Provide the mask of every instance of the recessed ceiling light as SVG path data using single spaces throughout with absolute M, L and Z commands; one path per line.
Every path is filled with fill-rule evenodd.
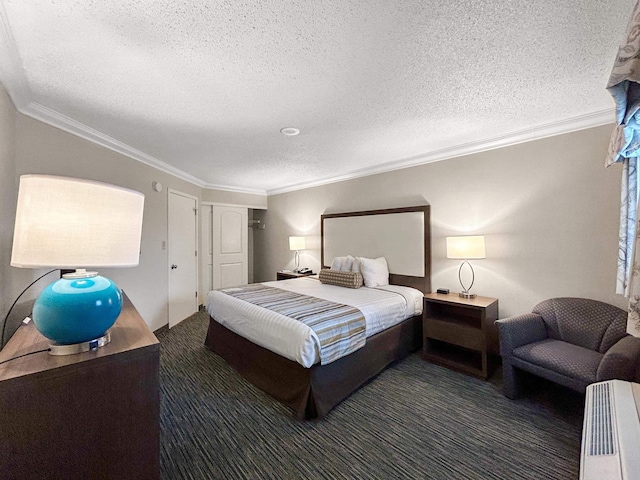
M 280 130 L 280 131 L 283 135 L 290 136 L 294 136 L 299 134 L 300 132 L 300 130 L 296 128 L 292 127 L 285 127 Z

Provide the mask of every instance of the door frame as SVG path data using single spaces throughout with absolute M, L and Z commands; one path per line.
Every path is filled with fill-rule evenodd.
M 199 268 L 200 238 L 199 240 L 200 230 L 200 219 L 199 215 L 200 203 L 198 197 L 172 188 L 167 188 L 167 241 L 170 237 L 169 232 L 170 227 L 169 216 L 169 203 L 171 194 L 175 194 L 195 200 L 195 213 L 194 217 L 195 229 L 194 233 L 195 237 L 196 253 L 194 257 L 195 261 L 196 294 L 194 298 L 195 308 L 194 312 L 197 312 L 199 307 L 199 293 L 200 289 Z M 170 257 L 171 247 L 170 243 L 166 253 L 167 288 L 167 324 L 169 328 L 171 328 L 170 321 L 170 276 L 169 272 L 170 266 Z

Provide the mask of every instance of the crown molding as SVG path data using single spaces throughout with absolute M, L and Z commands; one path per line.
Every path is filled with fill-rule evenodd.
M 421 165 L 434 162 L 514 145 L 553 136 L 609 124 L 615 122 L 615 113 L 613 107 L 611 109 L 603 110 L 518 131 L 488 139 L 471 142 L 441 149 L 400 160 L 385 163 L 347 173 L 343 175 L 267 190 L 267 196 L 300 190 L 344 181 Z
M 205 189 L 211 189 L 241 193 L 247 193 L 261 195 L 266 195 L 266 191 L 253 189 L 241 188 L 206 183 L 206 182 L 158 159 L 109 136 L 84 124 L 36 102 L 31 102 L 25 106 L 18 109 L 21 113 L 79 137 L 102 146 L 123 155 Z
M 45 106 L 31 101 L 27 106 L 20 110 L 20 112 L 33 118 L 89 141 L 136 160 L 147 165 L 175 176 L 203 188 L 206 184 L 199 179 L 149 155 L 88 126 Z
M 608 109 L 515 132 L 484 140 L 477 141 L 437 150 L 408 158 L 376 165 L 344 174 L 314 181 L 285 186 L 280 188 L 268 190 L 254 189 L 207 183 L 183 171 L 58 112 L 35 102 L 30 102 L 26 107 L 18 108 L 21 113 L 97 144 L 193 184 L 202 188 L 233 192 L 268 196 L 310 188 L 397 170 L 514 145 L 557 135 L 608 124 L 615 122 L 614 108 Z
M 204 188 L 222 191 L 226 191 L 230 192 L 251 194 L 258 195 L 267 196 L 267 191 L 263 189 L 255 189 L 240 187 L 207 183 L 205 183 Z
M 437 150 L 409 158 L 377 165 L 338 176 L 266 190 L 254 189 L 207 183 L 183 171 L 60 113 L 35 102 L 30 102 L 24 107 L 18 109 L 21 113 L 97 144 L 193 184 L 202 188 L 233 192 L 267 196 L 290 192 L 339 182 L 411 167 L 523 143 L 548 137 L 612 123 L 615 119 L 613 108 L 539 126 L 484 140 L 477 141 Z

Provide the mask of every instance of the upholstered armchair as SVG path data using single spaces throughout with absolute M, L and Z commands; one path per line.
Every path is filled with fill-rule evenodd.
M 504 395 L 512 399 L 517 398 L 520 393 L 523 371 L 542 377 L 583 393 L 588 385 L 594 382 L 612 379 L 638 381 L 640 372 L 640 339 L 626 334 L 627 312 L 615 306 L 595 300 L 579 298 L 553 298 L 539 303 L 531 313 L 495 321 L 499 329 L 500 349 L 503 365 Z

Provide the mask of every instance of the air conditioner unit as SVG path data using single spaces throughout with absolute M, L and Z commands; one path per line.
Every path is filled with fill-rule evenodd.
M 592 384 L 587 387 L 582 438 L 580 480 L 625 480 L 640 479 L 640 384 L 617 380 L 611 380 Z

